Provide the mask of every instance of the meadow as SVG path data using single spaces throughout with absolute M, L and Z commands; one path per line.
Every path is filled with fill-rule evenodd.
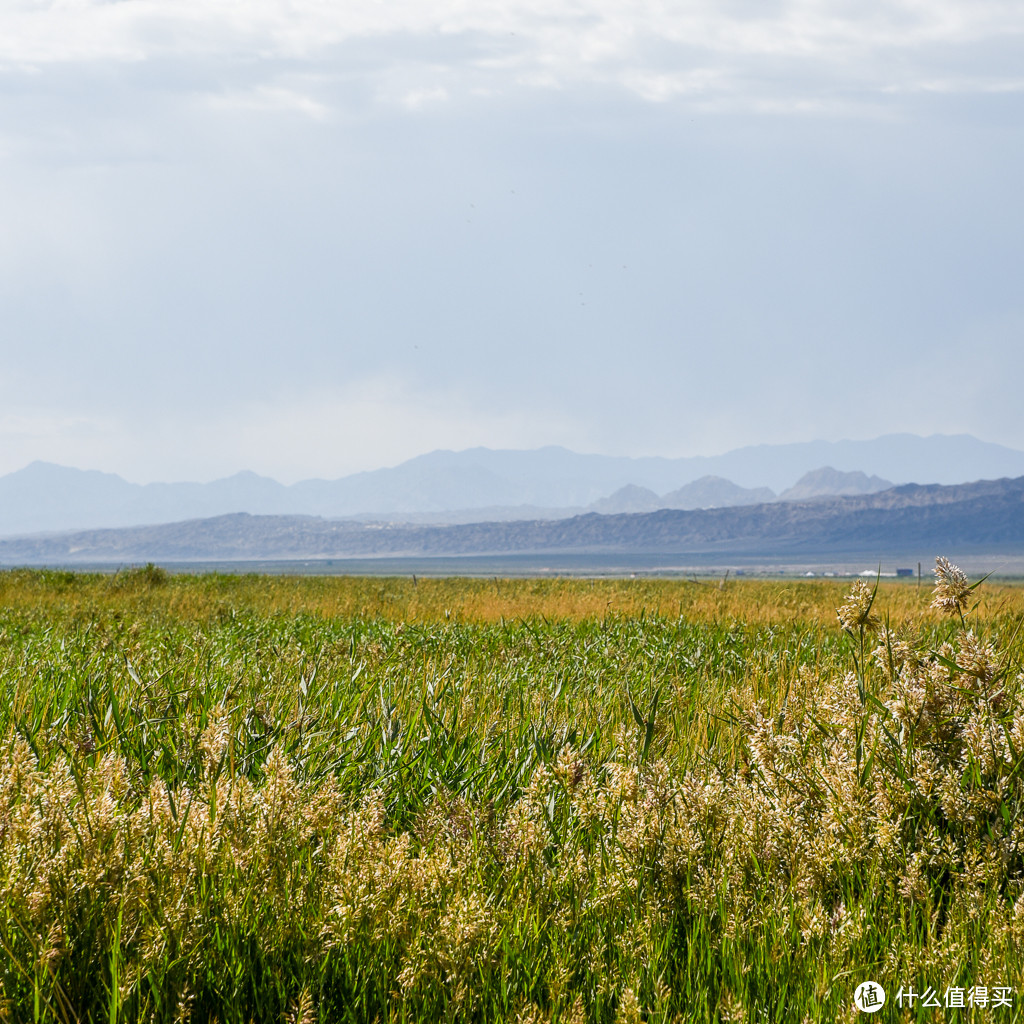
M 936 589 L 886 581 L 486 580 L 168 575 L 151 566 L 110 576 L 22 570 L 0 573 L 0 1021 L 333 1022 L 509 1021 L 519 1023 L 855 1020 L 854 989 L 871 979 L 888 993 L 876 1020 L 1019 1020 L 1024 976 L 1024 628 L 1024 588 L 988 583 L 974 589 L 948 566 Z

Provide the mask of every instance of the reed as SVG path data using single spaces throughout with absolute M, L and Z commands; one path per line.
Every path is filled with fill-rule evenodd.
M 854 987 L 870 976 L 894 996 L 898 987 L 1011 988 L 1014 1018 L 1024 974 L 1024 874 L 1022 648 L 1023 590 L 989 585 L 973 590 L 941 563 L 936 594 L 897 584 L 852 589 L 826 581 L 694 583 L 683 581 L 433 580 L 171 576 L 145 569 L 109 577 L 37 572 L 0 573 L 0 1011 L 6 1021 L 499 1021 L 852 1020 Z M 960 1020 L 1006 1012 L 965 1006 Z M 927 1020 L 934 1011 L 919 1007 L 902 1015 Z

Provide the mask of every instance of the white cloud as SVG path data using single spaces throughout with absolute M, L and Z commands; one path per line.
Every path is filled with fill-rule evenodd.
M 725 74 L 722 70 L 701 68 L 680 73 L 652 73 L 643 71 L 631 72 L 623 76 L 623 85 L 644 99 L 653 102 L 664 102 L 679 96 L 703 96 L 720 92 L 724 84 Z
M 297 113 L 318 121 L 328 120 L 332 111 L 328 105 L 304 93 L 280 86 L 262 85 L 245 91 L 231 91 L 206 97 L 208 103 L 214 108 L 226 110 L 276 111 Z
M 1024 78 L 1019 77 L 1007 78 L 980 78 L 966 75 L 957 77 L 925 79 L 888 87 L 883 91 L 895 93 L 929 93 L 943 95 L 969 95 L 1008 94 L 1024 92 Z
M 0 67 L 41 69 L 53 64 L 181 59 L 253 63 L 341 61 L 348 76 L 379 77 L 399 66 L 415 70 L 423 62 L 413 56 L 418 46 L 445 52 L 424 62 L 424 80 L 406 85 L 396 99 L 414 110 L 458 92 L 479 95 L 527 86 L 614 85 L 652 102 L 712 94 L 762 100 L 796 80 L 814 91 L 826 83 L 865 92 L 932 91 L 939 80 L 943 91 L 999 91 L 1008 82 L 1005 70 L 984 60 L 980 52 L 990 45 L 1005 47 L 1024 40 L 1024 5 L 1006 0 L 878 0 L 861 3 L 812 3 L 805 0 L 750 4 L 700 0 L 668 5 L 659 0 L 510 0 L 506 3 L 461 0 L 424 4 L 418 0 L 390 0 L 386 3 L 332 4 L 314 0 L 133 0 L 129 4 L 96 0 L 48 0 L 7 4 L 0 11 Z M 235 97 L 236 106 L 268 110 L 294 109 L 313 117 L 324 117 L 323 102 L 300 91 L 294 95 L 271 82 Z M 944 73 L 951 54 L 973 54 L 975 70 L 961 77 Z M 369 57 L 349 68 L 351 47 L 368 47 Z
M 441 87 L 415 89 L 405 94 L 401 101 L 404 106 L 411 110 L 417 110 L 429 104 L 443 102 L 449 98 L 449 94 L 447 90 Z

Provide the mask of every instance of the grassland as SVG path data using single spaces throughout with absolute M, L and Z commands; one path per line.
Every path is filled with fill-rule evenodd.
M 868 977 L 885 985 L 891 1001 L 873 1020 L 1019 1020 L 1024 976 L 1024 709 L 1021 705 L 1024 589 L 987 585 L 938 610 L 928 588 L 893 583 L 845 597 L 849 584 L 825 582 L 514 581 L 165 576 L 155 569 L 107 577 L 36 571 L 0 573 L 0 1018 L 12 1021 L 499 1021 L 809 1021 L 854 1019 L 853 988 Z M 894 1006 L 896 988 L 1011 988 L 1011 1006 L 952 1010 Z

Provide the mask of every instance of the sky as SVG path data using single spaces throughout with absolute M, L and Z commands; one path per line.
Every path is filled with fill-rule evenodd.
M 210 479 L 248 468 L 286 482 L 385 466 L 436 448 L 563 446 L 614 455 L 710 455 L 752 443 L 962 432 L 1024 450 L 1024 201 L 1024 5 L 1017 0 L 441 0 L 112 0 L 3 0 L 0 24 L 0 474 L 38 459 L 119 473 L 132 481 Z

